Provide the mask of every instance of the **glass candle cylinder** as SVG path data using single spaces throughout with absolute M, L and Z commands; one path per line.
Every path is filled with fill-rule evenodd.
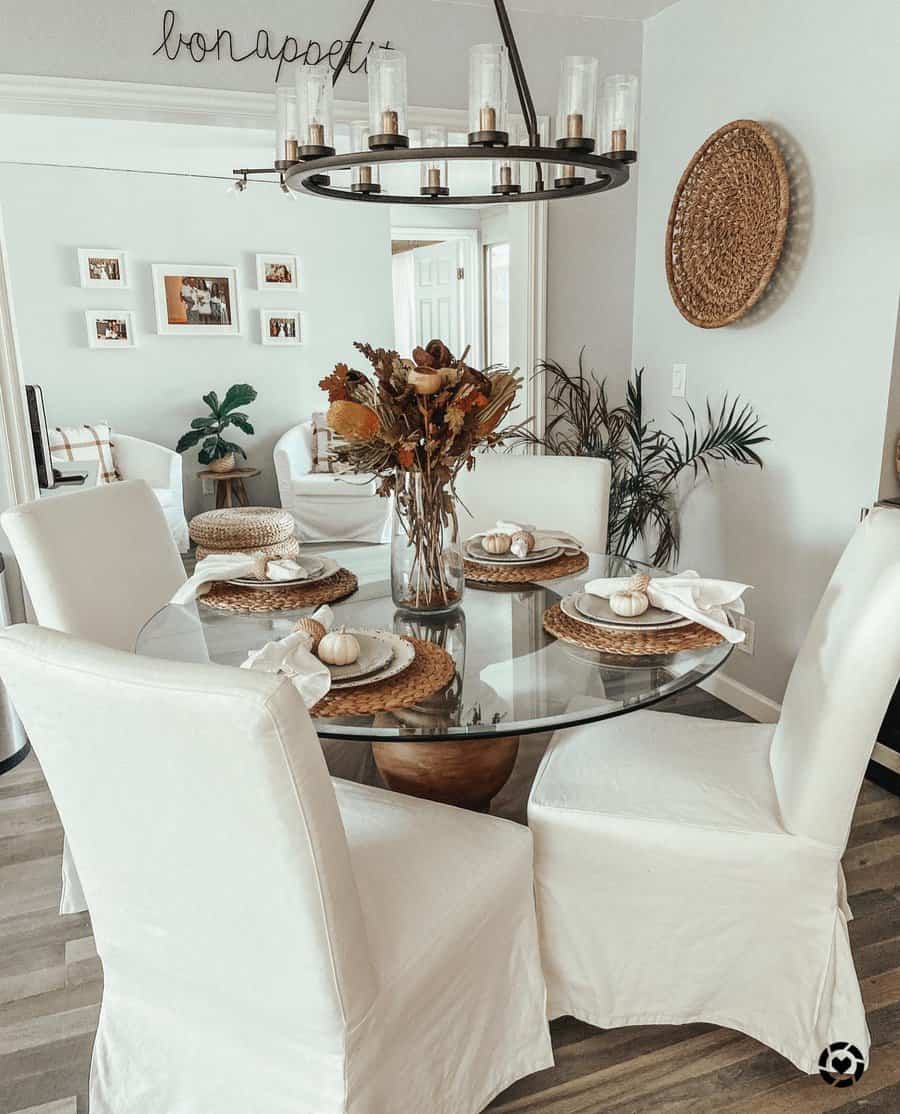
M 353 165 L 351 173 L 351 192 L 368 194 L 381 192 L 378 164 L 374 165 Z M 351 124 L 351 149 L 353 153 L 366 152 L 368 143 L 368 124 L 365 120 Z
M 504 150 L 501 158 L 493 161 L 492 166 L 492 193 L 506 195 L 521 193 L 521 176 L 520 161 L 510 158 Z M 515 146 L 528 146 L 528 141 L 527 131 L 524 124 L 510 124 L 509 129 L 510 145 Z
M 601 95 L 600 148 L 604 154 L 622 158 L 633 158 L 637 149 L 637 107 L 638 79 L 635 75 L 613 74 L 606 77 L 603 82 Z
M 297 102 L 297 135 L 300 158 L 312 158 L 334 154 L 333 106 L 333 90 L 331 69 L 326 62 L 314 66 L 302 65 L 297 67 L 296 76 Z
M 508 144 L 508 87 L 509 71 L 506 47 L 498 44 L 478 44 L 471 47 L 469 54 L 469 129 L 468 142 L 472 145 L 489 146 Z
M 296 99 L 295 89 L 292 85 L 278 85 L 276 89 L 276 108 L 277 112 L 275 160 L 276 167 L 282 164 L 297 162 L 299 157 L 297 134 Z
M 448 178 L 448 164 L 446 159 L 431 159 L 420 163 L 420 195 L 435 197 L 449 195 Z M 421 136 L 421 146 L 425 148 L 446 147 L 448 142 L 448 133 L 446 128 L 435 126 L 427 126 L 422 129 Z
M 556 147 L 589 152 L 594 150 L 597 124 L 597 110 L 599 63 L 596 58 L 585 56 L 571 56 L 562 59 L 556 125 Z
M 407 117 L 407 62 L 405 53 L 393 49 L 380 48 L 371 50 L 368 57 L 369 136 L 367 140 L 371 149 L 388 149 L 408 146 Z

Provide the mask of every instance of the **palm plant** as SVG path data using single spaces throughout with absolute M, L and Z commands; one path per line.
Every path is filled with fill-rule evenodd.
M 542 361 L 536 370 L 549 376 L 547 395 L 553 415 L 542 438 L 526 433 L 525 440 L 541 444 L 553 454 L 600 457 L 610 460 L 611 480 L 608 535 L 610 551 L 624 557 L 641 537 L 654 547 L 649 559 L 657 567 L 667 567 L 678 555 L 680 536 L 676 499 L 685 476 L 695 482 L 701 470 L 709 476 L 711 462 L 763 465 L 754 447 L 769 440 L 751 404 L 726 396 L 717 412 L 707 399 L 705 428 L 700 429 L 694 409 L 689 406 L 690 423 L 673 414 L 681 429 L 676 435 L 659 430 L 644 416 L 643 369 L 637 370 L 627 384 L 624 405 L 610 406 L 605 378 L 598 380 L 594 372 L 584 373 L 583 350 L 579 357 L 577 373 L 570 373 L 554 360 Z
M 223 439 L 221 433 L 230 426 L 234 426 L 249 435 L 254 435 L 254 429 L 246 414 L 236 409 L 254 401 L 257 396 L 256 390 L 248 384 L 234 384 L 227 391 L 220 404 L 215 390 L 201 397 L 210 409 L 210 415 L 195 418 L 191 421 L 189 430 L 178 441 L 175 451 L 182 453 L 203 441 L 198 457 L 199 462 L 204 465 L 235 452 L 246 460 L 246 454 L 242 446 L 235 442 Z

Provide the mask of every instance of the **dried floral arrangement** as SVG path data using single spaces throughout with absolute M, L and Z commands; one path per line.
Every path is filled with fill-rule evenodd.
M 347 471 L 378 477 L 381 496 L 396 495 L 397 512 L 411 546 L 415 548 L 416 582 L 413 606 L 427 607 L 451 602 L 442 553 L 444 529 L 449 529 L 454 542 L 457 537 L 455 478 L 463 467 L 474 468 L 476 447 L 498 445 L 519 435 L 521 425 L 497 431 L 512 408 L 522 379 L 507 369 L 476 370 L 465 362 L 468 349 L 457 359 L 441 340 L 434 340 L 412 352 L 412 359 L 401 358 L 397 352 L 358 342 L 354 345 L 373 367 L 372 377 L 341 363 L 319 385 L 329 393 L 328 426 L 336 433 L 331 458 Z

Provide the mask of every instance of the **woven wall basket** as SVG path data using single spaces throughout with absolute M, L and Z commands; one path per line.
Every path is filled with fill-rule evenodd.
M 678 184 L 669 215 L 666 240 L 666 273 L 671 296 L 684 319 L 701 328 L 719 328 L 739 319 L 760 299 L 771 278 L 783 248 L 789 212 L 789 184 L 783 159 L 774 137 L 753 120 L 736 120 L 713 133 L 692 158 Z

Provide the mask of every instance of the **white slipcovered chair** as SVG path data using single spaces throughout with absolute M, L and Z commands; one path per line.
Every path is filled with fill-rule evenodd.
M 478 1114 L 510 1082 L 552 1063 L 533 904 L 531 836 L 524 826 L 329 778 L 310 718 L 290 679 L 214 665 L 175 663 L 128 655 L 31 626 L 0 632 L 0 672 L 31 739 L 79 858 L 105 984 L 90 1081 L 90 1114 Z
M 456 486 L 462 505 L 458 510 L 460 530 L 464 538 L 493 527 L 499 519 L 532 523 L 543 529 L 559 529 L 574 535 L 589 552 L 602 553 L 606 551 L 610 477 L 610 465 L 606 459 L 530 455 L 526 456 L 503 453 L 483 453 L 478 455 L 475 470 L 460 472 Z
M 182 459 L 179 454 L 163 446 L 132 436 L 116 433 L 113 436 L 113 449 L 117 470 L 123 480 L 143 480 L 150 486 L 162 509 L 173 538 L 180 552 L 188 552 L 190 542 L 184 508 L 182 472 Z
M 71 494 L 59 499 L 39 500 L 14 507 L 0 515 L 0 526 L 7 535 L 39 624 L 122 650 L 132 651 L 139 629 L 155 611 L 166 604 L 185 579 L 185 571 L 156 495 L 143 480 L 113 483 Z M 60 914 L 83 912 L 86 903 L 68 841 L 64 844 Z
M 841 864 L 856 799 L 878 729 L 900 669 L 900 512 L 877 509 L 860 525 L 830 580 L 793 669 L 777 726 L 714 721 L 644 711 L 598 725 L 561 732 L 553 738 L 531 792 L 528 820 L 535 838 L 535 877 L 550 1018 L 569 1014 L 603 1028 L 643 1024 L 709 1022 L 740 1030 L 776 1050 L 805 1072 L 816 1073 L 821 1052 L 834 1042 L 851 1042 L 867 1060 L 870 1041 L 848 938 L 849 910 Z
M 313 472 L 313 442 L 312 421 L 305 421 L 287 431 L 277 442 L 274 449 L 274 465 L 282 507 L 290 511 L 295 519 L 298 539 L 308 542 L 331 541 L 390 542 L 392 500 L 376 495 L 376 480 L 352 475 Z

